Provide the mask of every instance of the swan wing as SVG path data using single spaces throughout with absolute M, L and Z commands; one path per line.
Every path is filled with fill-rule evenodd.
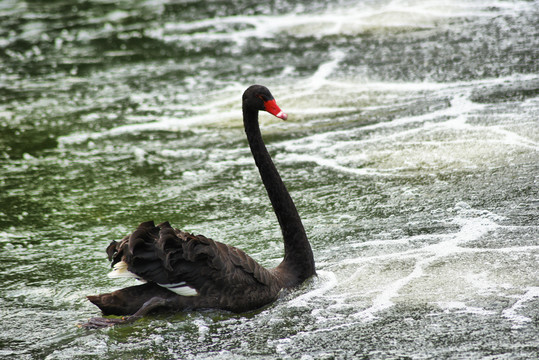
M 122 278 L 126 272 L 137 278 L 147 281 L 154 282 L 182 296 L 193 296 L 218 294 L 249 291 L 250 288 L 273 287 L 275 282 L 274 275 L 260 265 L 240 249 L 218 242 L 200 235 L 195 235 L 172 228 L 168 222 L 163 223 L 156 226 L 150 221 L 141 224 L 131 235 L 127 236 L 120 242 L 113 241 L 107 249 L 107 253 L 114 269 L 122 269 Z

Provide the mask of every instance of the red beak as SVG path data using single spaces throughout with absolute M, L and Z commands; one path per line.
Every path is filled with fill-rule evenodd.
M 275 99 L 273 99 L 264 102 L 265 108 L 266 111 L 275 116 L 283 120 L 287 120 L 288 115 L 282 111 L 276 103 Z

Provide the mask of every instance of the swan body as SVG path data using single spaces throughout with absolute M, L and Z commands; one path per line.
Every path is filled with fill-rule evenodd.
M 221 309 L 239 313 L 257 309 L 274 301 L 282 289 L 295 287 L 316 273 L 313 254 L 297 210 L 268 153 L 261 136 L 258 120 L 258 111 L 266 111 L 284 120 L 288 117 L 277 105 L 274 98 L 266 87 L 254 84 L 244 92 L 242 100 L 244 126 L 251 151 L 281 228 L 283 236 L 285 253 L 283 261 L 273 269 L 265 269 L 242 250 L 199 235 L 194 235 L 174 228 L 167 222 L 157 225 L 152 221 L 141 223 L 135 231 L 118 242 L 114 241 L 106 249 L 112 268 L 111 277 L 131 277 L 140 280 L 143 284 L 125 288 L 109 293 L 86 297 L 100 309 L 104 315 L 129 315 L 121 319 L 100 317 L 91 319 L 82 326 L 90 328 L 104 327 L 135 320 L 154 310 L 182 311 L 200 309 Z

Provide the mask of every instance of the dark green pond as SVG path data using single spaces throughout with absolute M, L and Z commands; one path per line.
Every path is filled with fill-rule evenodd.
M 32 1 L 0 1 L 0 357 L 7 359 L 431 359 L 450 358 L 536 359 L 539 349 L 539 1 L 509 1 L 363 0 L 315 1 Z M 314 250 L 319 276 L 261 311 L 238 315 L 215 311 L 152 315 L 130 325 L 100 330 L 84 330 L 76 326 L 100 313 L 84 296 L 133 284 L 107 278 L 108 264 L 104 250 L 111 240 L 122 238 L 145 220 L 170 221 L 173 226 L 240 247 L 265 266 L 276 266 L 282 257 L 281 233 L 247 145 L 241 119 L 241 93 L 254 82 L 266 85 L 289 116 L 287 123 L 262 114 L 262 130 L 269 149 L 301 215 Z

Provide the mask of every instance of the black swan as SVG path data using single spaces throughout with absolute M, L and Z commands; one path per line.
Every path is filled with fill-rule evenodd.
M 242 102 L 244 127 L 252 154 L 280 225 L 284 242 L 284 260 L 274 269 L 265 269 L 240 249 L 212 240 L 201 235 L 195 235 L 175 229 L 167 222 L 155 226 L 151 221 L 140 224 L 135 231 L 118 242 L 113 241 L 106 250 L 113 269 L 110 277 L 134 277 L 146 283 L 129 287 L 109 293 L 86 297 L 102 310 L 103 315 L 129 315 L 121 318 L 91 318 L 83 327 L 96 328 L 131 322 L 154 310 L 179 311 L 201 309 L 221 309 L 239 313 L 257 309 L 274 301 L 282 289 L 295 287 L 316 274 L 313 253 L 297 210 L 264 144 L 259 127 L 258 112 L 264 110 L 284 120 L 288 117 L 278 106 L 269 90 L 264 86 L 252 85 L 243 93 Z

